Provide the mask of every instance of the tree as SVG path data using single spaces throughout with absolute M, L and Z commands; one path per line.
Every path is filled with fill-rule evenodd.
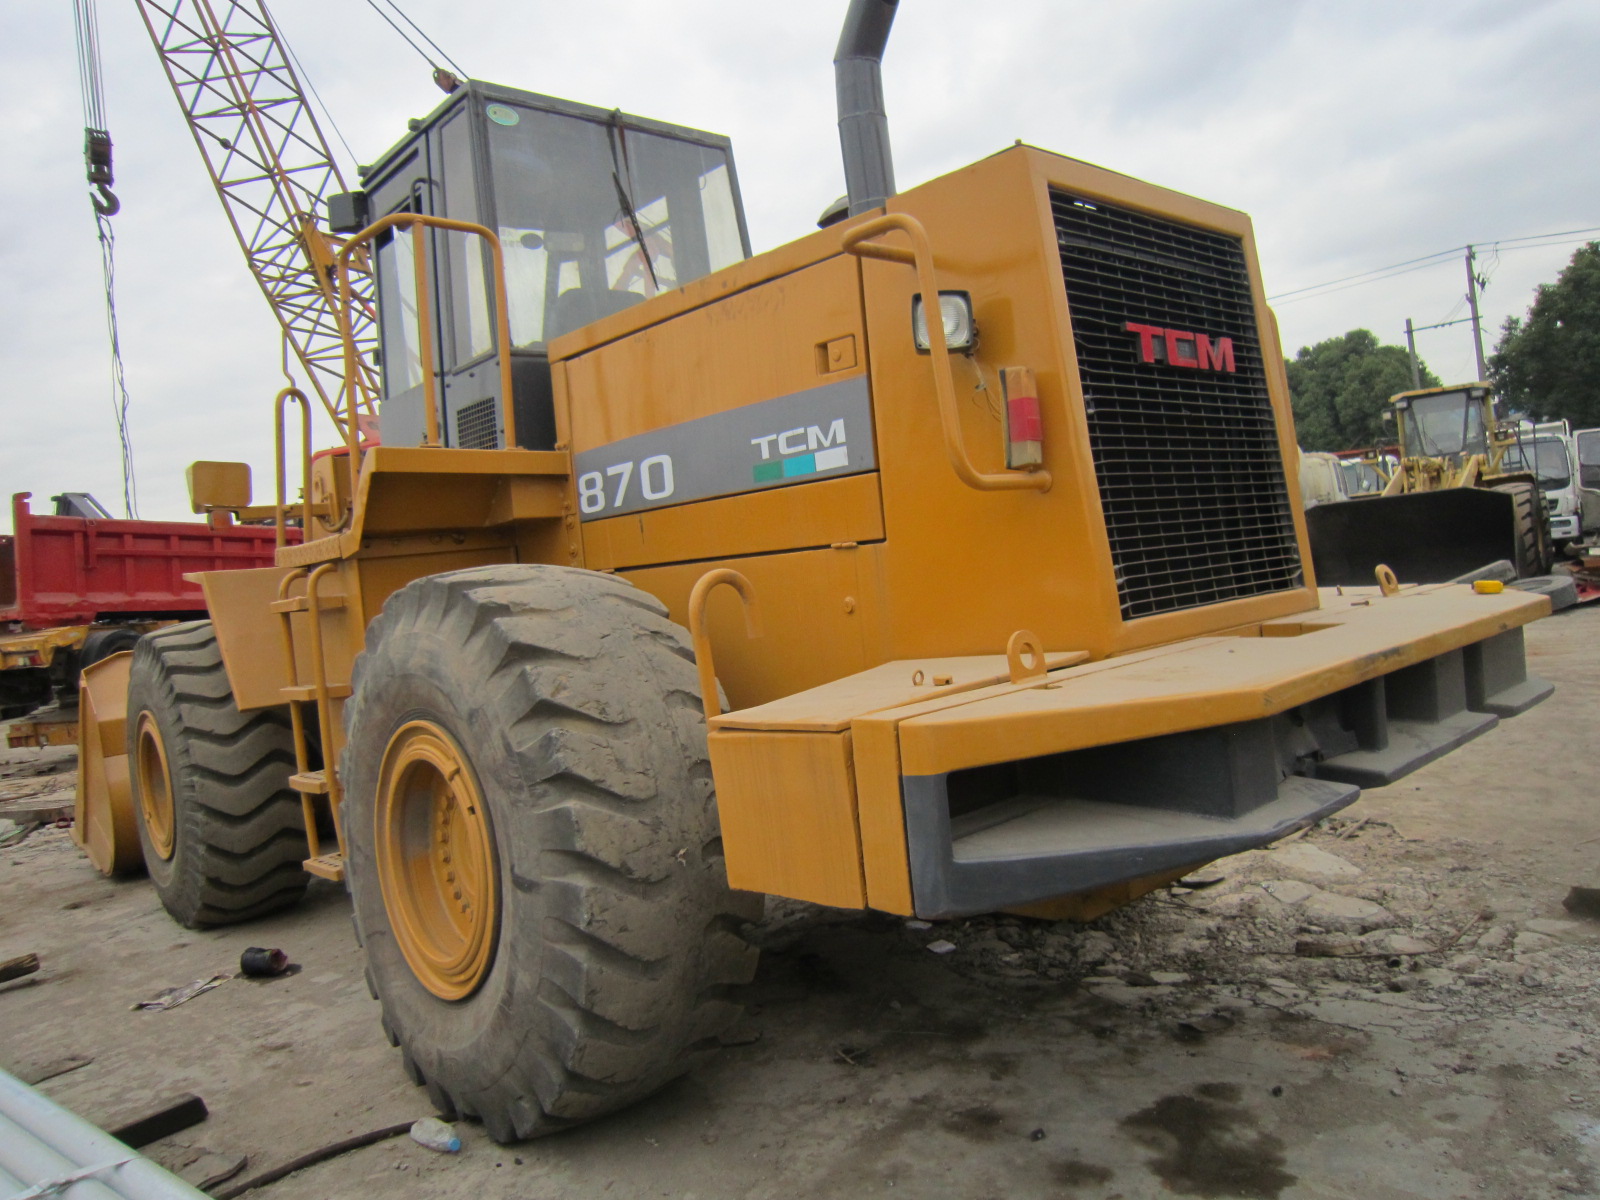
M 1392 429 L 1381 420 L 1390 396 L 1413 388 L 1408 351 L 1399 346 L 1381 345 L 1375 335 L 1362 328 L 1299 350 L 1286 365 L 1299 446 L 1310 451 L 1334 451 L 1369 447 L 1394 440 Z M 1439 386 L 1440 380 L 1423 364 L 1420 370 L 1424 387 Z
M 1490 364 L 1490 377 L 1500 395 L 1511 408 L 1539 418 L 1566 418 L 1579 428 L 1600 425 L 1600 242 L 1590 242 L 1577 250 L 1554 284 L 1540 284 L 1526 318 L 1508 317 Z

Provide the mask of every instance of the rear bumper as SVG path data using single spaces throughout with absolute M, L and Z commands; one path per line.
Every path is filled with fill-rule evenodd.
M 1521 625 L 1548 612 L 1547 600 L 1511 592 L 1484 596 L 1460 586 L 1323 594 L 1323 608 L 1292 618 L 1097 662 L 1067 666 L 1028 681 L 953 674 L 951 686 L 898 698 L 862 686 L 873 672 L 714 721 L 711 742 L 731 883 L 825 903 L 944 917 L 1024 905 L 1158 875 L 1273 841 L 1348 804 L 1366 787 L 1390 783 L 1543 699 L 1552 688 L 1526 675 Z M 898 662 L 876 670 L 911 679 L 919 664 Z
M 902 787 L 914 908 L 920 917 L 948 917 L 1029 904 L 1048 897 L 1093 890 L 1172 871 L 1273 842 L 1352 803 L 1363 788 L 1390 784 L 1550 695 L 1551 685 L 1525 676 L 1521 629 L 1513 629 L 1271 716 L 942 774 L 905 776 Z

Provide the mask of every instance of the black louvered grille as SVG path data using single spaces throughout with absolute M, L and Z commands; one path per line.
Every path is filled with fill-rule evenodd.
M 1133 618 L 1295 588 L 1302 583 L 1302 570 L 1255 323 L 1244 249 L 1235 238 L 1052 191 L 1051 199 L 1085 401 L 1091 446 L 1124 618 Z M 1142 362 L 1140 336 L 1125 328 L 1131 323 L 1232 340 L 1235 372 L 1167 365 L 1160 338 L 1151 341 L 1161 361 Z

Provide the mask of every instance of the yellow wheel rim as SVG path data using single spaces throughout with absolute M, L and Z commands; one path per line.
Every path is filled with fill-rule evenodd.
M 152 848 L 163 861 L 171 859 L 174 847 L 174 813 L 170 772 L 162 737 L 153 715 L 146 711 L 141 713 L 136 729 L 135 769 L 139 788 L 139 809 Z
M 471 766 L 450 735 L 432 721 L 418 720 L 405 724 L 391 737 L 380 768 L 375 816 L 375 848 L 381 892 L 397 944 L 419 983 L 445 1001 L 466 998 L 480 985 L 492 961 L 498 917 L 498 894 L 492 838 L 485 809 Z

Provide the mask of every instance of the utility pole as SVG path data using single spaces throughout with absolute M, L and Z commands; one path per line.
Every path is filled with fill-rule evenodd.
M 1469 244 L 1466 248 L 1466 265 L 1468 285 L 1467 299 L 1469 303 L 1475 346 L 1478 380 L 1487 380 L 1487 370 L 1483 346 L 1481 320 L 1477 297 L 1478 283 L 1475 267 L 1475 258 L 1474 247 Z
M 1414 337 L 1414 331 L 1412 319 L 1408 317 L 1405 322 L 1406 338 L 1414 390 L 1420 390 L 1422 386 L 1419 363 L 1416 351 Z

